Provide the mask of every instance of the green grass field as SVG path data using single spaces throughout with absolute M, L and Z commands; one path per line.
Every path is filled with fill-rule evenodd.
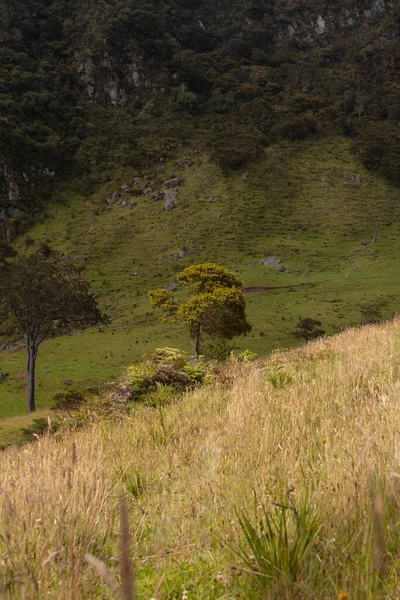
M 372 318 L 390 318 L 399 308 L 397 259 L 400 241 L 400 193 L 384 180 L 365 170 L 350 151 L 349 142 L 340 137 L 279 144 L 266 150 L 263 158 L 244 171 L 224 176 L 206 155 L 195 155 L 189 169 L 182 168 L 184 153 L 166 166 L 164 171 L 147 173 L 150 187 L 155 191 L 173 174 L 183 178 L 176 209 L 169 212 L 162 210 L 164 202 L 147 196 L 135 197 L 136 207 L 122 206 L 123 197 L 110 207 L 104 199 L 138 174 L 135 170 L 122 170 L 90 196 L 80 194 L 77 181 L 57 192 L 41 220 L 26 234 L 35 241 L 33 250 L 43 241 L 81 264 L 112 320 L 111 326 L 46 341 L 40 349 L 37 371 L 37 407 L 42 410 L 51 406 L 54 394 L 69 387 L 83 386 L 117 378 L 124 368 L 155 348 L 165 345 L 191 349 L 186 330 L 160 324 L 149 306 L 147 290 L 168 285 L 179 271 L 190 264 L 211 261 L 235 270 L 248 288 L 248 317 L 254 328 L 247 338 L 234 340 L 234 346 L 265 354 L 276 348 L 297 344 L 292 332 L 299 317 L 319 318 L 328 334 Z M 25 409 L 24 354 L 23 350 L 0 354 L 0 370 L 9 375 L 0 386 L 0 418 L 14 417 L 14 429 Z M 271 256 L 279 258 L 288 271 L 278 274 L 276 267 L 260 265 L 260 259 Z M 381 224 L 377 243 L 371 243 L 378 218 Z M 170 256 L 184 250 L 185 258 L 171 261 Z M 26 237 L 18 241 L 19 250 L 26 252 Z M 211 196 L 219 197 L 217 202 L 208 202 Z M 6 428 L 4 420 L 0 438 Z

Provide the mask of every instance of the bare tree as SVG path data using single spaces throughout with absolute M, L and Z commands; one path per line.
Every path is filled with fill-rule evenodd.
M 3 270 L 0 282 L 0 298 L 1 314 L 10 316 L 17 330 L 21 331 L 25 337 L 27 362 L 28 390 L 28 412 L 35 412 L 35 366 L 40 344 L 47 338 L 69 330 L 104 323 L 105 319 L 99 308 L 88 283 L 81 275 L 77 268 L 70 264 L 66 264 L 57 259 L 47 260 L 37 255 L 18 260 L 9 268 Z

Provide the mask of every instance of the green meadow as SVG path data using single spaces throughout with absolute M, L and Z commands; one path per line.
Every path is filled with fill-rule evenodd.
M 44 244 L 67 255 L 83 268 L 111 321 L 109 326 L 48 340 L 40 349 L 37 368 L 37 406 L 41 414 L 52 405 L 54 395 L 69 388 L 85 387 L 116 379 L 127 366 L 139 360 L 156 347 L 169 346 L 190 350 L 190 339 L 185 328 L 161 324 L 149 305 L 147 291 L 172 283 L 176 273 L 192 263 L 215 262 L 233 270 L 243 279 L 247 294 L 247 313 L 253 328 L 248 337 L 232 340 L 233 347 L 242 350 L 247 348 L 263 356 L 275 349 L 299 344 L 293 335 L 297 319 L 308 317 L 319 319 L 328 335 L 363 322 L 391 318 L 399 307 L 398 278 L 400 192 L 361 165 L 353 155 L 348 140 L 334 137 L 273 145 L 265 151 L 262 158 L 245 170 L 224 175 L 207 155 L 184 151 L 174 161 L 148 172 L 122 168 L 114 174 L 112 181 L 98 186 L 95 192 L 85 194 L 77 181 L 57 190 L 41 218 L 17 244 L 19 252 L 30 252 Z M 1 422 L 0 439 L 8 440 L 8 422 L 13 431 L 19 427 L 18 417 L 25 412 L 25 356 L 23 348 L 0 354 L 0 370 L 9 376 L 0 386 L 0 418 L 13 417 Z M 110 206 L 105 200 L 137 175 L 155 192 L 160 190 L 165 180 L 177 175 L 183 180 L 175 210 L 165 212 L 163 200 L 155 200 L 149 195 L 125 196 Z M 259 262 L 265 257 L 277 257 L 286 271 Z M 372 240 L 378 219 L 380 227 L 376 244 Z

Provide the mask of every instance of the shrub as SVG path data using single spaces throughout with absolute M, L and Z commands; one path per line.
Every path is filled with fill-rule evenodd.
M 168 398 L 174 393 L 188 389 L 203 380 L 207 370 L 206 366 L 199 362 L 192 365 L 188 363 L 188 357 L 186 353 L 177 349 L 167 347 L 156 349 L 149 359 L 138 364 L 129 367 L 118 383 L 114 401 L 118 402 L 142 399 L 146 397 L 152 402 L 155 398 L 157 402 Z
M 326 334 L 325 330 L 321 329 L 322 324 L 321 321 L 310 318 L 306 318 L 302 319 L 300 317 L 296 327 L 296 331 L 292 334 L 298 339 L 303 339 L 307 341 L 314 339 Z
M 51 410 L 58 411 L 66 411 L 64 412 L 74 411 L 80 408 L 85 401 L 85 397 L 82 391 L 76 390 L 68 390 L 70 391 L 58 393 L 54 397 L 54 403 Z
M 264 503 L 259 505 L 255 515 L 251 517 L 244 511 L 237 511 L 237 518 L 244 537 L 243 543 L 239 546 L 231 546 L 236 555 L 244 562 L 249 572 L 267 582 L 283 578 L 289 581 L 296 581 L 300 576 L 306 560 L 319 533 L 320 529 L 316 515 L 304 501 L 300 507 L 296 507 L 291 497 L 292 488 L 288 491 L 286 503 L 273 503 L 272 509 Z
M 192 114 L 196 114 L 199 109 L 198 97 L 196 93 L 187 91 L 185 92 L 181 92 L 178 96 L 176 102 L 176 106 L 178 110 Z
M 219 361 L 225 361 L 229 358 L 233 351 L 231 346 L 225 338 L 215 337 L 211 338 L 204 343 L 202 349 L 202 355 L 207 359 Z
M 235 170 L 240 168 L 249 162 L 255 159 L 260 155 L 262 148 L 258 137 L 250 133 L 239 133 L 237 136 L 229 137 L 219 140 L 215 146 L 213 154 L 216 161 L 223 170 L 233 169 Z
M 291 384 L 294 377 L 289 373 L 285 371 L 281 368 L 276 368 L 275 370 L 269 371 L 265 374 L 266 381 L 268 381 L 274 388 L 278 389 L 282 389 Z
M 238 354 L 237 359 L 240 362 L 250 362 L 255 360 L 259 357 L 258 356 L 257 354 L 247 349 L 242 352 L 243 353 Z
M 152 355 L 150 361 L 158 365 L 163 364 L 178 369 L 182 368 L 186 364 L 188 359 L 188 355 L 184 351 L 177 349 L 169 347 L 156 349 Z

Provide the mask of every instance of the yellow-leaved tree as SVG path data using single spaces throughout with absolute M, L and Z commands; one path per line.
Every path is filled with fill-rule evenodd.
M 239 335 L 244 335 L 251 330 L 251 326 L 247 321 L 245 311 L 245 297 L 243 291 L 243 283 L 235 274 L 220 266 L 210 263 L 204 263 L 185 268 L 182 272 L 177 275 L 177 280 L 185 289 L 182 294 L 164 289 L 160 289 L 149 292 L 152 307 L 162 309 L 161 321 L 182 322 L 189 327 L 190 334 L 193 341 L 194 353 L 198 359 L 203 334 L 229 339 Z

